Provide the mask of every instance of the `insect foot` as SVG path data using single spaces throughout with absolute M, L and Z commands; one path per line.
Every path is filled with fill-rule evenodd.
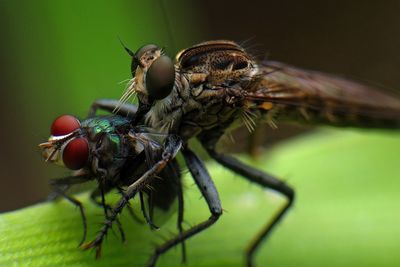
M 102 243 L 104 235 L 101 231 L 93 241 L 85 243 L 80 246 L 83 250 L 95 249 L 96 251 L 95 258 L 98 259 L 101 257 L 101 253 Z

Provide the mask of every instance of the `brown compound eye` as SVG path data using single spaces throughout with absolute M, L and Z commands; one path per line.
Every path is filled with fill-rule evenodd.
M 158 100 L 163 99 L 169 95 L 173 88 L 175 80 L 175 70 L 174 65 L 172 61 L 168 56 L 162 55 L 153 62 L 149 68 L 146 74 L 146 87 L 149 97 Z

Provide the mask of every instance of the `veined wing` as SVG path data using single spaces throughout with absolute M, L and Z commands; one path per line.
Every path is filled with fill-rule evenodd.
M 247 97 L 250 108 L 268 113 L 273 115 L 272 119 L 280 120 L 285 119 L 302 122 L 330 124 L 340 126 L 346 126 L 380 128 L 400 128 L 400 97 L 393 92 L 385 92 L 376 88 L 339 77 L 314 71 L 307 71 L 277 62 L 265 61 L 260 64 L 259 78 L 255 86 L 250 89 Z

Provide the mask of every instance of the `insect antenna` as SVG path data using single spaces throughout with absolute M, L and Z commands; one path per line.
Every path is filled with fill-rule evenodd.
M 133 58 L 135 57 L 135 53 L 126 46 L 123 42 L 119 36 L 118 37 L 118 38 L 121 44 L 127 53 Z
M 135 79 L 134 77 L 130 79 L 126 79 L 128 80 L 128 82 L 124 93 L 119 100 L 118 105 L 114 108 L 113 113 L 117 113 L 120 109 L 122 105 L 126 103 L 132 96 L 135 92 L 134 89 Z M 118 40 L 119 40 L 122 46 L 125 50 L 132 58 L 132 60 L 137 60 L 135 53 L 125 45 L 119 36 L 118 35 Z

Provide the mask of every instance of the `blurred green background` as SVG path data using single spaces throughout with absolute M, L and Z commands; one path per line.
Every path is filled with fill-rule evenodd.
M 48 192 L 47 179 L 67 175 L 67 170 L 44 164 L 36 145 L 48 137 L 50 124 L 54 118 L 67 112 L 84 118 L 90 104 L 97 98 L 118 98 L 125 87 L 125 80 L 130 77 L 130 60 L 118 41 L 118 36 L 133 50 L 148 42 L 164 45 L 171 56 L 178 50 L 204 40 L 217 39 L 231 39 L 245 44 L 248 49 L 260 58 L 267 57 L 303 67 L 339 74 L 398 90 L 400 86 L 400 52 L 400 1 L 319 1 L 315 0 L 297 1 L 191 1 L 164 1 L 169 22 L 165 22 L 159 1 L 33 1 L 2 1 L 0 3 L 0 72 L 1 78 L 0 89 L 2 127 L 0 133 L 0 143 L 2 150 L 0 157 L 0 211 L 13 210 L 33 203 L 43 198 Z M 351 155 L 352 151 L 343 146 L 334 159 L 336 168 L 343 166 L 339 180 L 350 182 L 345 200 L 354 201 L 363 197 L 358 195 L 363 188 L 362 176 L 357 176 L 346 163 L 346 156 Z M 314 194 L 310 191 L 300 191 L 310 199 L 297 204 L 306 207 L 327 201 L 335 205 L 337 199 L 344 198 L 343 193 L 330 190 L 329 183 L 319 175 L 311 178 L 316 189 L 321 188 L 320 194 Z M 379 177 L 366 188 L 380 188 L 386 170 L 379 170 Z M 301 188 L 301 179 L 289 170 L 291 183 Z M 398 214 L 399 202 L 393 198 L 393 205 L 384 212 Z M 380 158 L 391 162 L 396 155 L 382 152 Z M 392 190 L 399 189 L 400 181 L 390 179 Z M 319 165 L 323 164 L 329 173 L 332 157 L 328 162 L 314 161 Z M 371 156 L 364 154 L 365 167 L 375 170 L 368 161 Z M 347 242 L 344 238 L 334 243 L 339 250 L 341 242 Z M 172 33 L 173 45 L 168 34 L 168 27 Z M 329 214 L 334 215 L 338 211 L 333 209 Z M 381 255 L 386 250 L 381 244 Z M 288 173 L 277 173 L 282 177 Z M 348 206 L 338 201 L 338 205 Z M 344 222 L 340 227 L 347 227 Z

